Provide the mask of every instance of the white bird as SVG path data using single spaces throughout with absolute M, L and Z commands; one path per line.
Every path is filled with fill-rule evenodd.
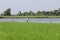
M 26 22 L 28 22 L 29 18 L 28 19 L 27 17 Z

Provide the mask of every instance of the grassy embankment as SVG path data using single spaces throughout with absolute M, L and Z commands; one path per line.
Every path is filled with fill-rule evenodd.
M 0 18 L 60 18 L 60 16 L 0 16 Z
M 60 40 L 60 24 L 57 24 L 53 23 L 55 24 L 51 23 L 35 23 L 27 22 L 29 23 L 20 22 L 22 23 L 16 22 L 0 22 L 0 40 Z

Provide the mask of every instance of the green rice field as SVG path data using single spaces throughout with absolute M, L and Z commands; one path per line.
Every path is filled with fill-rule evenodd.
M 60 40 L 60 24 L 58 23 L 39 23 L 25 22 L 0 22 L 0 40 Z

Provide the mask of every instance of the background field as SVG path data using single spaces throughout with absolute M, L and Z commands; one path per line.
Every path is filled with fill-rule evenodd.
M 60 18 L 60 16 L 0 16 L 0 18 Z
M 0 22 L 0 40 L 60 40 L 60 24 L 57 24 L 53 23 L 55 24 L 51 23 L 33 23 L 29 22 L 31 23 L 24 22 L 18 23 L 20 22 Z

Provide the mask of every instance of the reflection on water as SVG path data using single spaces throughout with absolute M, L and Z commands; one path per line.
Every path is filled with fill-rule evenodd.
M 0 18 L 0 22 L 37 22 L 48 23 L 60 23 L 60 18 L 28 18 L 30 19 L 26 18 L 2 18 L 1 20 Z

